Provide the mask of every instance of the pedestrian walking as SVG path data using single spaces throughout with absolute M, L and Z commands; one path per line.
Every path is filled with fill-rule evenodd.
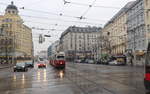
M 133 66 L 133 61 L 134 57 L 135 56 L 131 55 L 131 62 L 130 60 L 131 66 Z

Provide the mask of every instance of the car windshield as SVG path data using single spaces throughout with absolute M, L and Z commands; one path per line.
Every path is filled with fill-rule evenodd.
M 21 63 L 23 62 L 19 63 L 16 63 L 16 66 L 25 66 L 25 63 Z
M 26 62 L 26 64 L 32 64 L 32 62 Z
M 44 61 L 40 61 L 40 62 L 37 63 L 39 64 L 45 64 L 45 62 Z
M 44 59 L 43 58 L 39 58 L 39 61 L 44 61 Z
M 146 94 L 150 93 L 150 45 L 147 51 L 147 47 L 150 43 L 150 0 L 0 0 L 0 94 Z M 147 76 L 148 81 L 147 83 L 149 90 L 148 92 L 144 87 L 144 78 Z

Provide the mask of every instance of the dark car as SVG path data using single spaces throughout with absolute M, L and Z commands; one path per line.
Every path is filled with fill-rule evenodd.
M 34 67 L 34 63 L 32 61 L 28 61 L 27 60 L 26 65 L 28 68 L 33 68 Z
M 83 59 L 79 62 L 82 63 L 86 63 L 86 61 L 87 60 Z
M 28 70 L 28 69 L 25 62 L 20 62 L 15 64 L 17 65 L 15 66 L 14 67 L 14 72 L 19 71 L 27 72 Z
M 108 65 L 109 64 L 109 60 L 105 59 L 102 59 L 101 62 L 101 64 Z

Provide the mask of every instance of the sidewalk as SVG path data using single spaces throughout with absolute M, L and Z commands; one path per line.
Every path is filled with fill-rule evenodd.
M 0 69 L 3 69 L 8 68 L 14 66 L 11 64 L 0 64 Z

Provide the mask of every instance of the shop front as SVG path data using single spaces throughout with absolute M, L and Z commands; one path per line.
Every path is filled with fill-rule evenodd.
M 138 50 L 136 51 L 135 52 L 135 56 L 136 60 L 135 65 L 139 66 L 143 66 L 145 61 L 145 52 L 147 51 L 142 50 Z

